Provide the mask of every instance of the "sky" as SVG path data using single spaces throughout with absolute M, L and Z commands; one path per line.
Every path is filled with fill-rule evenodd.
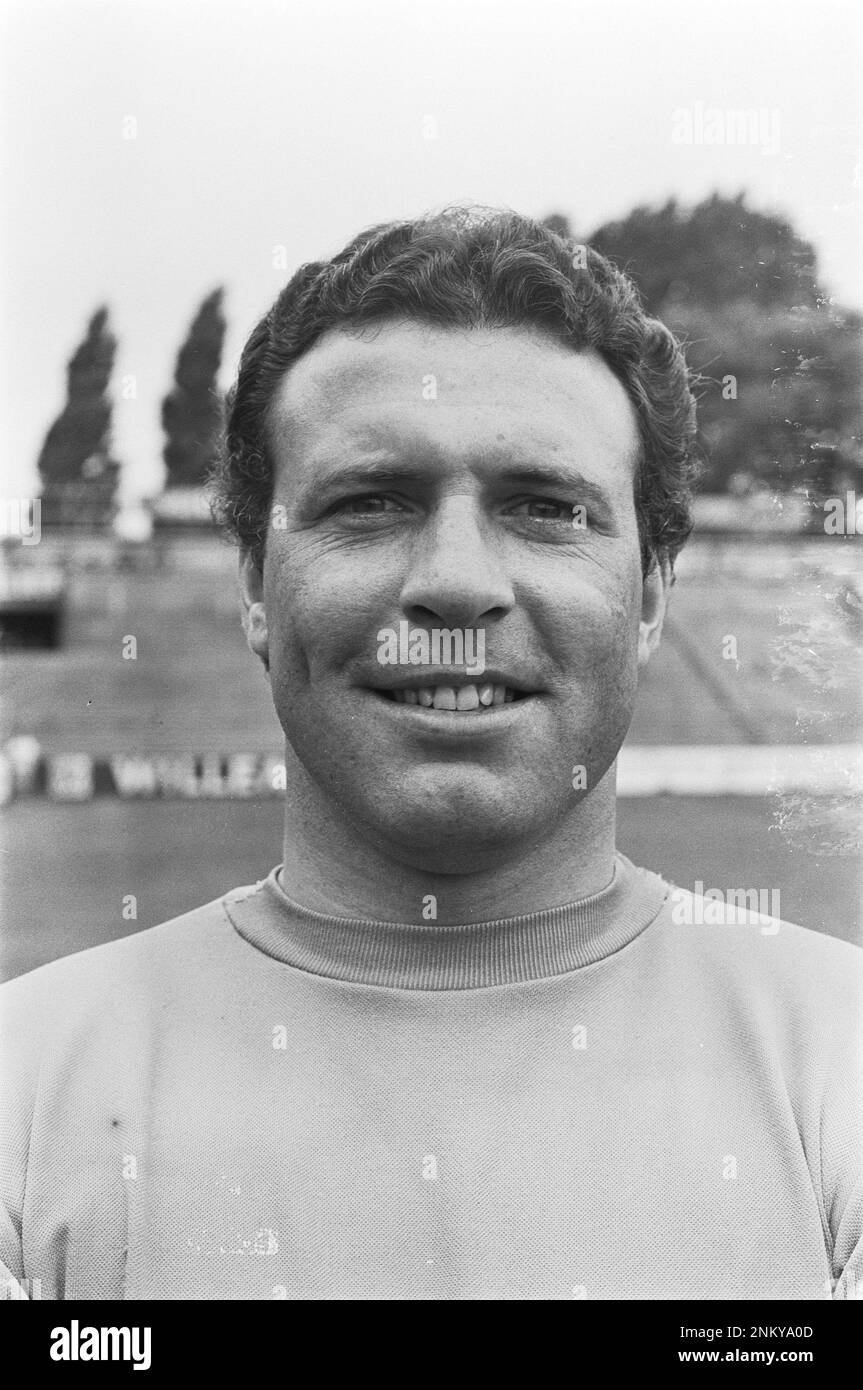
M 332 254 L 365 225 L 465 201 L 508 206 L 533 216 L 564 211 L 581 237 L 640 204 L 697 203 L 712 192 L 745 193 L 754 208 L 782 212 L 816 247 L 822 282 L 841 303 L 863 308 L 861 205 L 863 197 L 863 7 L 858 0 L 713 0 L 400 0 L 0 0 L 0 228 L 4 314 L 0 316 L 2 496 L 31 495 L 39 447 L 65 396 L 65 366 L 96 306 L 106 302 L 119 343 L 114 379 L 114 453 L 123 463 L 123 497 L 129 500 L 158 491 L 162 481 L 160 401 L 170 386 L 176 353 L 201 298 L 223 284 L 229 323 L 221 384 L 230 384 L 245 337 L 299 263 Z M 707 143 L 704 124 L 709 110 L 759 112 L 762 134 L 747 142 Z

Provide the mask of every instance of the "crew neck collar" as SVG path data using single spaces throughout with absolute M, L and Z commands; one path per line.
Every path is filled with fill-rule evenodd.
M 669 891 L 669 885 L 654 873 L 635 867 L 624 855 L 616 853 L 612 882 L 599 893 L 567 904 L 520 916 L 456 925 L 443 925 L 420 920 L 410 924 L 326 915 L 296 904 L 285 894 L 278 881 L 279 865 L 256 887 L 236 890 L 222 900 L 235 930 L 247 942 L 270 957 L 311 974 L 354 983 L 408 990 L 456 990 L 497 986 L 555 977 L 595 963 L 621 949 L 655 919 Z

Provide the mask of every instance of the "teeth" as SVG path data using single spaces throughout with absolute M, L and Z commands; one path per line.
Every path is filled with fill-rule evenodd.
M 488 683 L 481 686 L 470 684 L 459 687 L 446 686 L 424 687 L 417 689 L 395 689 L 392 693 L 397 702 L 445 711 L 470 712 L 514 702 L 515 692 L 505 686 Z
M 475 685 L 469 685 L 458 689 L 456 697 L 456 708 L 460 711 L 475 710 L 479 705 L 479 696 Z
M 438 710 L 448 710 L 453 711 L 457 709 L 457 701 L 456 692 L 453 687 L 443 686 L 437 686 L 434 691 L 434 708 Z

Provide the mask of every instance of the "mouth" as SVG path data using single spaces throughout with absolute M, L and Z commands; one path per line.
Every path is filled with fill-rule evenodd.
M 479 716 L 487 715 L 506 705 L 529 699 L 532 693 L 497 683 L 462 683 L 455 684 L 442 684 L 423 686 L 408 686 L 374 690 L 374 694 L 388 702 L 417 707 L 425 710 Z

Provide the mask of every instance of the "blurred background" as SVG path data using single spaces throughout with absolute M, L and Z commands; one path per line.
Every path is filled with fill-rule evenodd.
M 856 4 L 659 4 L 486 0 L 424 4 L 378 0 L 111 0 L 2 4 L 4 293 L 0 610 L 1 976 L 157 923 L 266 873 L 280 857 L 280 734 L 260 668 L 243 644 L 235 582 L 236 556 L 211 525 L 202 484 L 215 447 L 223 399 L 247 333 L 300 263 L 332 254 L 363 226 L 464 201 L 510 206 L 599 249 L 632 274 L 648 306 L 681 336 L 698 383 L 705 468 L 692 540 L 682 553 L 662 650 L 644 673 L 637 714 L 620 761 L 619 845 L 627 855 L 683 886 L 781 893 L 781 916 L 839 937 L 860 941 L 863 436 L 861 432 L 863 132 L 861 126 L 863 27 Z

